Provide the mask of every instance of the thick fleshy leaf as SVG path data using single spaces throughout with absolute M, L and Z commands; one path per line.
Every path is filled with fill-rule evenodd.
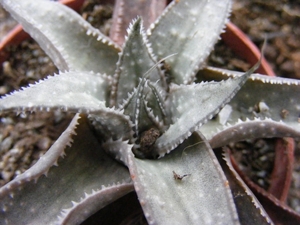
M 58 68 L 63 71 L 67 70 L 88 71 L 100 72 L 112 75 L 115 69 L 115 64 L 118 59 L 118 48 L 110 39 L 106 37 L 98 30 L 94 28 L 79 15 L 69 8 L 59 3 L 46 0 L 28 0 L 24 1 L 14 0 L 1 0 L 0 3 L 21 23 L 24 28 L 39 44 L 50 57 Z
M 127 98 L 129 93 L 133 92 L 134 88 L 136 88 L 140 82 L 140 78 L 144 77 L 149 70 L 156 64 L 155 57 L 152 53 L 151 46 L 149 45 L 144 32 L 141 18 L 136 18 L 138 19 L 134 20 L 128 29 L 128 35 L 118 62 L 115 77 L 115 83 L 113 87 L 112 100 L 111 106 L 112 105 L 120 106 L 119 105 L 123 104 L 123 100 Z M 154 82 L 158 82 L 160 85 L 165 86 L 164 78 L 162 73 L 158 67 L 150 71 L 150 73 L 146 75 L 148 79 Z
M 102 140 L 102 141 L 113 140 L 132 140 L 133 134 L 133 133 L 132 129 L 133 125 L 131 122 L 129 117 L 123 114 L 123 111 L 116 110 L 112 108 L 107 108 L 104 110 L 95 111 L 91 114 L 89 114 L 89 119 L 91 120 L 93 127 L 100 136 Z
M 146 79 L 142 79 L 139 84 L 138 86 L 130 96 L 123 106 L 124 108 L 124 114 L 129 115 L 134 125 L 134 131 L 137 137 L 141 132 L 142 132 L 154 126 L 153 121 L 152 121 L 150 116 L 149 116 L 151 108 L 150 110 L 147 106 L 145 91 L 149 93 L 149 88 L 146 84 Z
M 0 215 L 1 221 L 10 224 L 19 224 L 21 220 L 25 224 L 56 224 L 60 221 L 64 221 L 67 224 L 78 224 L 86 218 L 106 205 L 132 191 L 133 187 L 130 181 L 128 170 L 105 154 L 101 146 L 90 129 L 85 118 L 80 118 L 80 124 L 77 125 L 78 116 L 77 115 L 67 129 L 48 151 L 34 166 L 0 189 Z M 76 138 L 70 147 L 74 134 L 74 130 L 76 126 Z
M 238 224 L 238 220 L 232 197 L 225 177 L 211 149 L 205 140 L 200 138 L 199 134 L 195 133 L 175 150 L 163 158 L 156 160 L 143 160 L 135 158 L 129 149 L 128 154 L 128 165 L 134 185 L 146 218 L 149 224 L 227 224 Z
M 221 130 L 216 130 L 213 135 L 208 135 L 210 144 L 214 148 L 221 147 L 226 145 L 230 142 L 236 142 L 251 138 L 255 139 L 256 138 L 262 138 L 285 137 L 294 137 L 299 138 L 300 132 L 293 129 L 282 122 L 278 122 L 268 119 L 264 120 L 257 119 L 253 120 L 239 121 L 235 124 L 226 126 Z M 205 132 L 208 125 L 210 127 L 212 122 L 209 122 L 210 124 L 204 126 L 202 130 L 201 126 L 200 130 Z
M 215 153 L 226 176 L 229 181 L 230 188 L 232 193 L 234 197 L 234 200 L 237 210 L 241 224 L 244 225 L 250 224 L 255 225 L 272 224 L 272 222 L 268 215 L 265 211 L 262 206 L 251 191 L 243 181 L 234 169 L 232 165 L 227 151 L 222 156 L 222 151 L 216 149 Z
M 186 84 L 193 81 L 194 76 L 197 71 L 211 51 L 225 25 L 230 10 L 231 2 L 230 0 L 212 0 L 208 1 L 192 0 L 181 0 L 179 1 L 173 1 L 164 12 L 154 25 L 152 25 L 148 31 L 149 40 L 152 45 L 154 51 L 160 59 L 172 54 L 177 53 L 175 57 L 170 58 L 166 60 L 168 66 L 170 70 L 172 81 L 177 84 Z
M 41 81 L 22 90 L 18 91 L 4 97 L 0 101 L 0 110 L 4 111 L 11 110 L 16 110 L 20 111 L 29 110 L 49 110 L 53 108 L 59 108 L 65 110 L 77 112 L 90 112 L 105 109 L 108 89 L 108 78 L 99 74 L 76 72 L 68 72 L 57 75 L 50 76 L 46 79 Z
M 257 64 L 244 74 L 225 80 L 218 82 L 208 82 L 196 84 L 184 85 L 174 85 L 170 87 L 169 99 L 167 100 L 171 108 L 172 118 L 173 123 L 163 135 L 156 140 L 154 154 L 161 156 L 173 149 L 179 144 L 183 142 L 190 134 L 198 129 L 209 120 L 227 103 L 232 99 L 253 71 L 257 68 L 258 64 Z
M 253 74 L 237 94 L 230 102 L 227 106 L 229 111 L 220 112 L 218 117 L 201 127 L 201 132 L 209 139 L 215 139 L 212 143 L 213 147 L 221 146 L 229 141 L 236 141 L 251 137 L 255 138 L 262 137 L 283 137 L 287 136 L 300 137 L 300 125 L 299 121 L 300 105 L 300 81 L 298 80 L 276 77 L 270 77 L 257 74 Z M 232 71 L 208 68 L 199 73 L 199 79 L 203 80 L 222 80 L 234 76 L 238 76 L 242 73 Z M 225 119 L 221 120 L 220 114 Z
M 134 125 L 133 128 L 135 138 L 139 136 L 143 133 L 146 132 L 150 129 L 155 129 L 159 134 L 158 136 L 165 131 L 165 130 L 170 123 L 170 118 L 168 118 L 169 113 L 164 104 L 164 102 L 160 92 L 161 88 L 159 86 L 144 78 L 140 82 L 137 88 L 130 94 L 128 99 L 124 102 L 122 106 L 124 111 L 124 114 L 129 116 L 131 120 Z M 163 95 L 166 92 L 162 91 Z M 138 142 L 141 140 L 137 140 Z

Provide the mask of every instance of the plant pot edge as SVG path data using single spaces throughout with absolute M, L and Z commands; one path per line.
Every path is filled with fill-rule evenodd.
M 246 61 L 252 66 L 259 61 L 259 60 L 261 56 L 261 52 L 257 47 L 244 32 L 240 30 L 236 25 L 229 21 L 226 25 L 226 31 L 220 35 L 225 44 L 231 48 L 238 56 L 242 58 Z M 270 76 L 276 76 L 273 70 L 263 55 L 260 66 L 257 70 L 258 73 L 264 74 Z
M 20 24 L 18 24 L 10 31 L 7 34 L 2 40 L 0 43 L 0 67 L 2 67 L 2 63 L 10 56 L 6 50 L 9 46 L 19 45 L 21 42 L 30 38 L 29 34 L 25 32 Z M 69 7 L 78 12 L 81 8 L 85 0 L 59 0 L 59 3 L 63 4 Z

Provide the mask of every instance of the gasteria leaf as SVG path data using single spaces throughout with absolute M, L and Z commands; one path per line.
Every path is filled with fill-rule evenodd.
M 48 110 L 58 108 L 65 110 L 80 112 L 93 112 L 93 111 L 105 109 L 107 96 L 106 97 L 108 86 L 108 78 L 99 74 L 76 72 L 67 72 L 59 75 L 51 76 L 44 80 L 38 81 L 40 82 L 6 96 L 1 99 L 1 104 L 0 108 L 2 111 L 13 110 L 32 110 L 43 109 Z
M 167 62 L 171 71 L 171 78 L 174 83 L 179 84 L 187 84 L 193 81 L 195 75 L 199 68 L 203 66 L 205 59 L 209 54 L 223 29 L 230 11 L 231 1 L 173 1 L 157 21 L 149 28 L 148 33 L 149 39 L 152 44 L 153 50 L 157 54 L 158 58 L 162 58 L 174 53 L 178 53 L 177 57 L 168 58 Z
M 180 145 L 170 154 L 158 160 L 143 160 L 135 158 L 129 151 L 128 165 L 134 183 L 135 189 L 139 197 L 141 205 L 147 219 L 150 224 L 209 224 L 236 224 L 238 219 L 228 186 L 224 185 L 227 181 L 211 149 L 206 140 L 201 138 L 198 133 L 195 133 Z
M 262 136 L 267 137 L 287 137 L 285 136 L 299 137 L 300 132 L 299 113 L 300 106 L 298 97 L 300 93 L 299 89 L 300 85 L 299 80 L 275 77 L 269 77 L 253 73 L 241 89 L 227 106 L 231 109 L 227 113 L 226 120 L 222 123 L 219 121 L 222 113 L 226 114 L 226 111 L 220 113 L 218 118 L 210 121 L 199 130 L 209 139 L 213 139 L 214 147 L 219 147 L 231 141 L 242 140 L 248 137 L 257 138 Z M 201 79 L 206 81 L 213 80 L 220 80 L 242 75 L 242 73 L 233 71 L 224 70 L 213 68 L 207 68 L 201 72 Z M 268 91 L 266 94 L 266 88 Z

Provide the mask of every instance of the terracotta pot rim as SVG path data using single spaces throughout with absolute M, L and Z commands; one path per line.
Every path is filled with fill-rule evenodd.
M 20 24 L 18 24 L 10 31 L 8 33 L 2 40 L 0 43 L 0 67 L 1 67 L 3 62 L 9 57 L 9 55 L 6 51 L 7 47 L 20 44 L 23 41 L 30 38 L 29 34 L 25 32 Z M 71 8 L 78 12 L 83 4 L 85 0 L 59 0 L 60 3 L 66 5 Z
M 222 34 L 221 35 L 222 40 L 240 57 L 242 58 L 252 65 L 259 61 L 261 54 L 261 52 L 256 45 L 252 42 L 248 36 L 235 25 L 231 22 L 226 23 L 226 32 Z M 273 70 L 267 61 L 263 56 L 262 58 L 261 65 L 257 71 L 259 73 L 271 76 L 276 76 Z

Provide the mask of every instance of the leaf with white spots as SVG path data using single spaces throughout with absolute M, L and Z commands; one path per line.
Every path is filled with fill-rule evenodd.
M 128 29 L 128 36 L 124 45 L 123 50 L 120 54 L 119 60 L 117 64 L 117 68 L 115 76 L 115 82 L 113 87 L 112 100 L 111 106 L 112 105 L 118 106 L 122 104 L 124 99 L 127 99 L 129 93 L 133 92 L 134 88 L 136 88 L 140 82 L 140 78 L 144 77 L 149 70 L 156 64 L 155 57 L 152 53 L 151 46 L 149 45 L 144 32 L 141 18 L 136 18 L 138 19 L 134 20 Z M 158 82 L 161 86 L 165 86 L 164 76 L 158 67 L 150 71 L 150 73 L 146 75 L 148 79 L 154 82 Z
M 75 127 L 78 117 L 76 117 L 68 128 L 41 159 L 31 168 L 0 189 L 0 223 L 5 222 L 8 224 L 27 224 L 59 224 L 57 220 L 68 222 L 68 224 L 79 224 L 91 215 L 112 202 L 133 190 L 128 171 L 125 167 L 115 161 L 105 153 L 99 142 L 90 129 L 85 118 L 80 119 L 76 129 Z M 70 146 L 70 139 L 74 137 L 74 143 Z M 77 134 L 75 137 L 74 128 Z M 47 176 L 40 176 L 45 173 Z M 54 163 L 52 159 L 56 158 Z
M 106 104 L 108 92 L 108 78 L 99 74 L 76 72 L 68 72 L 66 73 L 62 73 L 58 75 L 50 76 L 44 80 L 39 81 L 39 83 L 32 85 L 19 91 L 16 91 L 9 95 L 7 95 L 0 100 L 0 111 L 15 110 L 19 111 L 32 110 L 32 111 L 39 110 L 48 110 L 57 108 L 75 112 L 91 112 L 106 109 Z
M 111 40 L 102 34 L 99 30 L 94 28 L 79 15 L 69 8 L 59 3 L 47 0 L 28 0 L 24 1 L 14 0 L 1 0 L 0 2 L 4 7 L 8 11 L 13 15 L 24 28 L 39 44 L 60 70 L 93 71 L 112 75 L 115 69 L 115 65 L 117 61 L 119 49 Z
M 133 129 L 136 135 L 137 135 L 146 130 L 154 126 L 152 121 L 148 114 L 146 101 L 145 92 L 148 91 L 149 93 L 149 88 L 146 84 L 146 80 L 142 79 L 139 84 L 138 86 L 129 98 L 125 105 L 124 106 L 124 114 L 129 115 L 134 125 Z
M 155 53 L 160 59 L 172 54 L 177 53 L 177 55 L 166 60 L 168 67 L 170 67 L 171 78 L 174 83 L 179 84 L 186 84 L 193 81 L 195 74 L 202 65 L 212 49 L 225 25 L 230 10 L 231 2 L 230 0 L 212 0 L 208 1 L 190 0 L 181 0 L 179 1 L 173 1 L 154 25 L 148 31 L 149 40 Z
M 257 68 L 258 64 L 257 64 L 244 74 L 225 80 L 218 82 L 208 82 L 196 84 L 184 85 L 174 85 L 170 87 L 169 99 L 167 100 L 170 106 L 172 115 L 172 122 L 173 122 L 165 133 L 157 139 L 155 146 L 154 155 L 162 156 L 170 151 L 185 140 L 190 134 L 198 129 L 203 124 L 207 123 L 207 121 L 212 119 L 214 115 L 218 113 L 221 108 L 231 100 L 241 87 L 253 71 Z
M 213 153 L 206 140 L 204 140 L 195 132 L 190 138 L 168 155 L 158 160 L 143 160 L 135 158 L 129 150 L 128 165 L 135 189 L 147 220 L 149 224 L 170 224 L 174 225 L 191 224 L 239 224 L 232 197 L 225 177 Z
M 253 73 L 229 104 L 232 110 L 228 116 L 227 123 L 221 124 L 218 117 L 201 127 L 200 130 L 208 139 L 214 139 L 216 143 L 212 145 L 217 146 L 225 144 L 229 141 L 235 141 L 239 138 L 243 139 L 251 137 L 255 138 L 262 137 L 283 137 L 287 136 L 300 137 L 300 125 L 299 121 L 300 109 L 300 82 L 299 80 L 276 77 L 271 77 Z M 211 68 L 207 68 L 198 75 L 201 80 L 221 80 L 235 76 L 239 76 L 243 73 L 238 72 Z

